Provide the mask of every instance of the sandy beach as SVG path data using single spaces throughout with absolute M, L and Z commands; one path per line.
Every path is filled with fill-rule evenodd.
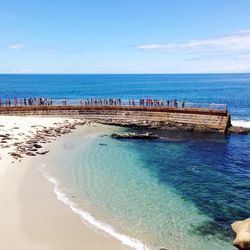
M 44 149 L 49 144 L 55 146 L 56 140 L 56 136 L 50 136 L 50 139 L 46 139 L 42 149 L 35 151 L 30 155 L 24 154 L 20 157 L 14 154 L 10 155 L 10 153 L 16 152 L 17 148 L 26 152 L 22 145 L 33 138 L 40 131 L 49 128 L 52 130 L 60 127 L 69 126 L 77 122 L 74 120 L 66 120 L 61 118 L 17 117 L 0 116 L 0 135 L 6 135 L 0 138 L 0 198 L 0 249 L 10 250 L 49 249 L 67 250 L 90 249 L 131 249 L 116 239 L 84 222 L 78 214 L 73 213 L 69 206 L 58 200 L 53 190 L 54 188 L 53 184 L 47 181 L 37 167 L 43 153 L 47 153 Z M 89 129 L 87 125 L 85 130 L 89 132 Z M 65 134 L 71 132 L 66 130 Z

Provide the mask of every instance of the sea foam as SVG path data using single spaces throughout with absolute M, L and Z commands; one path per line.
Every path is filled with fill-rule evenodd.
M 99 221 L 95 218 L 89 213 L 81 209 L 72 201 L 68 198 L 66 194 L 61 191 L 59 187 L 59 181 L 57 180 L 53 177 L 48 174 L 44 169 L 45 165 L 43 165 L 39 167 L 39 169 L 45 178 L 54 185 L 54 192 L 56 195 L 58 200 L 59 200 L 68 205 L 74 213 L 80 215 L 83 220 L 84 223 L 87 223 L 94 227 L 107 233 L 111 236 L 117 239 L 123 243 L 124 244 L 138 250 L 151 250 L 151 249 L 143 244 L 140 240 L 132 238 L 126 235 L 122 234 L 118 232 L 111 226 L 103 222 Z
M 250 121 L 246 120 L 232 120 L 232 122 L 231 122 L 233 126 L 238 126 L 248 128 L 250 128 Z

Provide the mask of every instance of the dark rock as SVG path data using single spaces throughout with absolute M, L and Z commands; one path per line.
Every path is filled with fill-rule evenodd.
M 157 139 L 160 137 L 156 134 L 150 133 L 140 134 L 134 133 L 118 134 L 115 133 L 111 135 L 112 138 L 121 139 Z
M 31 148 L 32 149 L 28 149 L 30 150 L 28 151 L 35 152 L 39 150 L 35 148 Z
M 33 144 L 33 147 L 37 149 L 40 148 L 42 148 L 42 146 L 38 144 L 34 143 L 36 144 Z
M 37 143 L 37 140 L 31 139 L 29 140 L 27 140 L 26 143 L 28 144 L 32 144 Z
M 7 137 L 5 137 L 4 140 L 11 140 L 13 138 Z
M 228 130 L 229 133 L 244 134 L 249 134 L 250 130 L 249 128 L 240 127 L 236 126 L 231 126 Z
M 36 156 L 36 154 L 32 152 L 27 152 L 26 155 L 31 156 Z
M 19 154 L 15 152 L 13 152 L 9 154 L 16 159 L 21 158 L 23 157 Z

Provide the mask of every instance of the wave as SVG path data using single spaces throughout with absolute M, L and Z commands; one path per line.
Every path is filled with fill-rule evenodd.
M 123 243 L 124 244 L 138 250 L 152 250 L 146 246 L 139 240 L 135 239 L 123 234 L 119 233 L 111 226 L 94 218 L 91 214 L 77 207 L 77 205 L 67 197 L 65 193 L 62 192 L 59 188 L 59 182 L 53 177 L 43 170 L 44 166 L 43 164 L 39 169 L 42 173 L 45 178 L 54 185 L 54 192 L 56 195 L 58 200 L 59 200 L 66 204 L 70 207 L 72 211 L 81 216 L 81 217 L 84 221 L 97 228 L 107 233 L 111 236 L 117 239 Z
M 248 120 L 232 120 L 231 122 L 233 126 L 239 126 L 247 128 L 250 128 L 250 121 Z

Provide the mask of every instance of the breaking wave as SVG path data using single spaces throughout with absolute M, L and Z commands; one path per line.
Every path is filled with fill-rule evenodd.
M 246 120 L 232 120 L 232 125 L 234 126 L 238 126 L 248 128 L 250 128 L 250 121 Z
M 113 227 L 103 222 L 99 221 L 95 218 L 89 213 L 81 209 L 72 201 L 68 198 L 66 194 L 61 191 L 59 187 L 59 183 L 55 178 L 51 176 L 46 172 L 44 170 L 44 165 L 42 165 L 39 169 L 42 173 L 45 178 L 54 185 L 54 192 L 56 195 L 58 200 L 59 200 L 68 205 L 74 213 L 80 215 L 84 222 L 85 222 L 93 226 L 98 229 L 103 231 L 107 233 L 111 236 L 117 239 L 123 243 L 124 244 L 138 250 L 149 250 L 151 249 L 144 245 L 141 241 L 120 233 L 116 231 Z

